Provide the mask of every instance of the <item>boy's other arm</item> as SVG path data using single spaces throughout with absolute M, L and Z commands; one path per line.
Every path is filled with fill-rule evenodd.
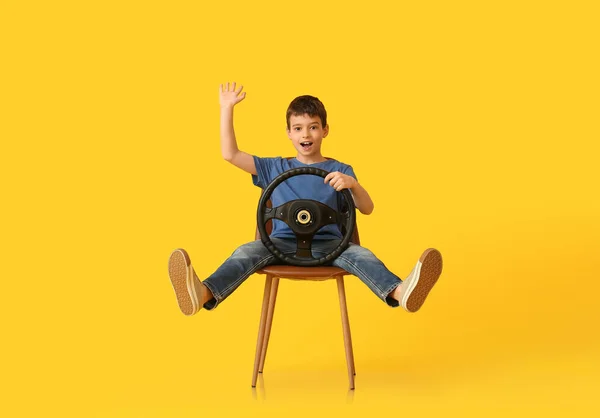
M 220 124 L 221 150 L 223 158 L 237 167 L 253 175 L 257 174 L 253 156 L 238 149 L 233 124 L 233 112 L 234 106 L 245 98 L 246 92 L 241 93 L 243 86 L 236 90 L 236 83 L 228 83 L 220 86 L 220 104 L 221 108 L 220 119 Z
M 355 185 L 351 189 L 355 205 L 363 215 L 368 215 L 372 213 L 374 209 L 374 204 L 367 191 L 354 179 Z
M 344 189 L 351 189 L 353 198 L 356 208 L 363 214 L 368 215 L 372 213 L 374 208 L 374 204 L 368 193 L 358 182 L 354 177 L 338 172 L 330 172 L 324 179 L 324 183 L 329 183 L 336 191 L 340 191 Z

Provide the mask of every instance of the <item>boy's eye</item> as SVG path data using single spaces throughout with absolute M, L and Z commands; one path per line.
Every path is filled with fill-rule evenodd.
M 297 130 L 295 131 L 298 131 L 302 128 L 297 127 L 293 129 Z
M 316 126 L 313 126 L 310 128 L 314 130 L 317 129 L 317 126 L 315 125 Z

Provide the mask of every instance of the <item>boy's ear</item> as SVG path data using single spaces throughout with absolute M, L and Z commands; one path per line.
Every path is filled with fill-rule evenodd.
M 328 124 L 324 127 L 323 132 L 324 130 L 323 137 L 326 137 L 328 135 L 329 131 L 329 126 Z
M 291 137 L 291 133 L 290 128 L 289 130 L 286 126 L 286 132 L 289 139 L 293 139 Z

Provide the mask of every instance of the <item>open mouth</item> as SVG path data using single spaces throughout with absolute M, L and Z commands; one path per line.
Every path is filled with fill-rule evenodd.
M 306 142 L 301 142 L 300 144 L 304 150 L 306 150 L 310 149 L 313 143 L 308 141 L 304 141 Z

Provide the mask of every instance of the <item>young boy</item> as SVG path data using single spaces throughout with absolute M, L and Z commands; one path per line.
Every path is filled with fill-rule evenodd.
M 325 108 L 318 98 L 310 96 L 300 96 L 293 100 L 287 110 L 287 134 L 297 152 L 297 156 L 293 159 L 277 158 L 260 158 L 246 153 L 238 149 L 233 126 L 233 109 L 246 95 L 242 86 L 236 89 L 236 83 L 220 85 L 221 123 L 221 150 L 223 158 L 235 166 L 251 174 L 255 185 L 264 188 L 279 174 L 292 168 L 312 166 L 330 172 L 325 178 L 312 175 L 301 175 L 290 178 L 275 188 L 271 197 L 273 208 L 295 199 L 310 199 L 317 200 L 337 210 L 337 190 L 350 189 L 356 208 L 367 216 L 373 211 L 374 205 L 368 193 L 359 183 L 351 166 L 323 157 L 321 150 L 322 141 L 330 133 Z M 258 270 L 268 265 L 282 263 L 258 240 L 240 246 L 207 280 L 199 281 L 186 250 L 178 249 L 171 254 L 168 265 L 169 274 L 181 311 L 186 315 L 193 315 L 203 308 L 211 310 L 230 295 L 245 279 Z M 383 263 L 365 247 L 352 244 L 329 264 L 339 267 L 360 278 L 376 295 L 390 306 L 395 307 L 400 305 L 409 312 L 416 312 L 422 305 L 442 271 L 442 258 L 440 252 L 432 248 L 425 251 L 407 278 L 403 281 L 387 269 Z M 312 248 L 313 257 L 319 258 L 329 253 L 339 245 L 342 236 L 337 225 L 326 225 L 313 237 Z M 296 250 L 296 239 L 290 228 L 284 223 L 274 219 L 270 237 L 275 246 L 285 254 L 294 254 Z

